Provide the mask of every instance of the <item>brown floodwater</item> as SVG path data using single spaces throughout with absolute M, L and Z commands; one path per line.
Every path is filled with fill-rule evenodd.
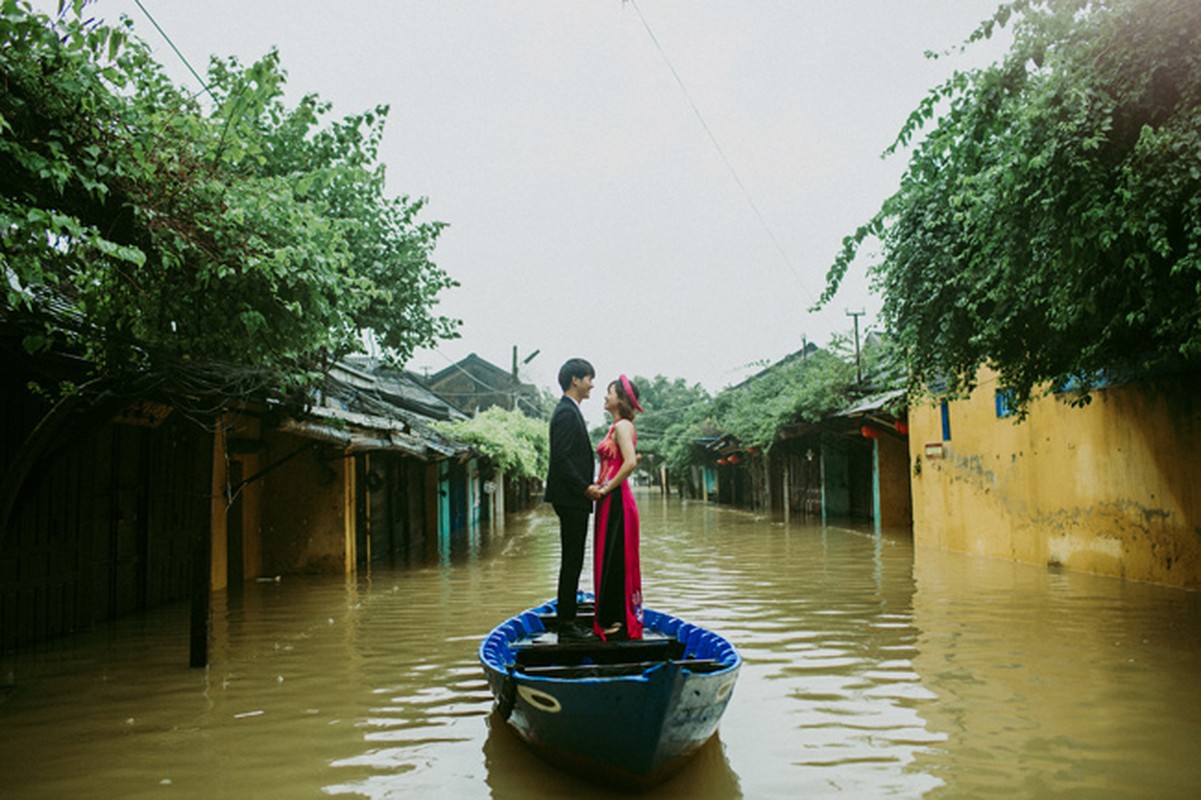
M 908 534 L 781 522 L 742 511 L 641 493 L 645 603 L 720 631 L 737 645 L 746 661 L 720 731 L 679 776 L 644 796 L 654 798 L 1193 798 L 1201 792 L 1201 598 L 1197 593 L 914 548 Z M 553 596 L 557 549 L 557 521 L 546 507 L 511 518 L 504 531 L 457 537 L 424 564 L 375 567 L 355 580 L 285 577 L 215 596 L 211 667 L 189 669 L 186 607 L 166 608 L 0 658 L 0 797 L 19 798 L 594 798 L 613 796 L 542 763 L 490 715 L 491 701 L 477 661 L 477 642 L 497 621 Z

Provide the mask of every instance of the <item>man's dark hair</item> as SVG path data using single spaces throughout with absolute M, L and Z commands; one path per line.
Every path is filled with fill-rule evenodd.
M 586 360 L 579 358 L 572 358 L 565 362 L 558 373 L 558 381 L 561 388 L 565 393 L 571 387 L 573 378 L 581 378 L 590 377 L 595 378 L 595 372 L 591 364 Z

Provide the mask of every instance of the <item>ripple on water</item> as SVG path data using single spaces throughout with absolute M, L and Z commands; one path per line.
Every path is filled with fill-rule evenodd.
M 1192 796 L 1201 779 L 1194 744 L 1201 736 L 1201 604 L 1196 594 L 915 549 L 907 539 L 849 527 L 789 525 L 705 504 L 668 502 L 644 494 L 643 569 L 647 605 L 717 630 L 736 644 L 746 660 L 719 734 L 683 775 L 648 797 L 731 798 L 856 797 L 947 798 L 994 795 L 1156 798 Z M 610 796 L 546 767 L 490 715 L 491 698 L 476 659 L 479 639 L 501 619 L 553 596 L 559 543 L 554 515 L 544 509 L 514 517 L 504 536 L 481 537 L 479 550 L 413 566 L 375 565 L 357 580 L 285 577 L 216 598 L 210 668 L 187 670 L 187 608 L 168 609 L 5 659 L 0 764 L 6 797 L 92 796 L 100 785 L 112 796 L 246 797 L 287 798 L 319 794 L 374 798 L 598 798 Z

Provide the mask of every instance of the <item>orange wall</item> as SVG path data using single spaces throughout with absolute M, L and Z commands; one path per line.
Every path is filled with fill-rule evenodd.
M 915 544 L 1196 589 L 1201 588 L 1201 487 L 1196 478 L 1196 454 L 1201 452 L 1201 419 L 1192 403 L 1171 402 L 1163 392 L 1143 386 L 1124 386 L 1097 391 L 1090 406 L 1074 408 L 1052 396 L 1036 400 L 1023 423 L 995 417 L 995 376 L 982 372 L 979 387 L 968 400 L 950 402 L 951 438 L 943 443 L 938 405 L 922 405 L 909 409 Z M 929 456 L 927 445 L 941 444 L 941 458 Z

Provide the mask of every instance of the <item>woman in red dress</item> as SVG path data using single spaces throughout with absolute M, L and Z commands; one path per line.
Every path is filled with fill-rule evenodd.
M 597 449 L 600 459 L 600 484 L 595 523 L 593 572 L 596 601 L 594 632 L 603 639 L 641 639 L 643 627 L 639 543 L 639 513 L 627 479 L 637 465 L 636 434 L 633 422 L 636 411 L 641 411 L 637 389 L 624 374 L 609 385 L 604 408 L 615 420 Z

